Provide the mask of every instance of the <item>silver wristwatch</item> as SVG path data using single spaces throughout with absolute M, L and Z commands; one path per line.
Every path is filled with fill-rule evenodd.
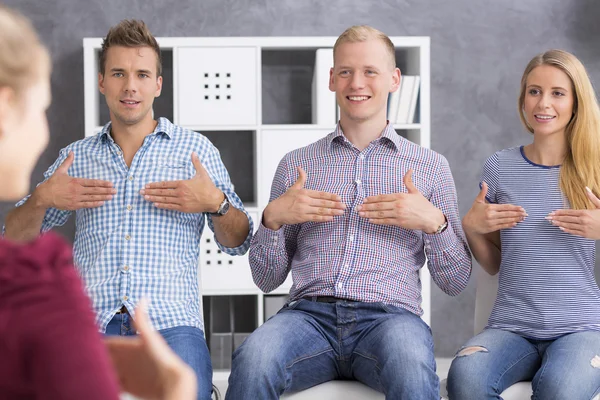
M 230 205 L 228 198 L 225 195 L 224 199 L 219 206 L 216 212 L 215 213 L 211 213 L 211 215 L 216 216 L 222 216 L 226 214 L 229 211 Z
M 447 229 L 448 225 L 448 222 L 446 217 L 444 214 L 445 220 L 437 229 L 433 234 L 439 234 L 443 232 Z

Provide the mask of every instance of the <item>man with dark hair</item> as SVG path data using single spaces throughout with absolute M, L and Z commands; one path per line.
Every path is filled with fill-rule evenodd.
M 76 214 L 74 258 L 93 304 L 99 329 L 109 335 L 135 335 L 131 324 L 136 305 L 143 296 L 150 299 L 148 310 L 152 324 L 177 354 L 194 369 L 198 377 L 198 399 L 210 399 L 212 372 L 210 359 L 203 332 L 197 272 L 200 240 L 206 219 L 221 250 L 232 255 L 242 255 L 247 251 L 251 238 L 252 222 L 233 188 L 218 151 L 204 135 L 174 125 L 165 118 L 153 119 L 152 105 L 162 88 L 160 53 L 156 40 L 142 21 L 128 20 L 110 29 L 102 47 L 98 85 L 106 99 L 111 120 L 100 133 L 68 145 L 45 174 L 45 180 L 7 216 L 5 234 L 7 238 L 23 241 L 32 239 L 56 226 L 64 224 L 74 210 Z

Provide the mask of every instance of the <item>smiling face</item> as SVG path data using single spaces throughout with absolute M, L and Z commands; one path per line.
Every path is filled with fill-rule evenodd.
M 390 62 L 390 54 L 382 40 L 371 38 L 364 41 L 340 43 L 335 52 L 334 66 L 330 72 L 330 81 L 329 86 L 330 90 L 335 92 L 341 114 L 340 119 L 342 123 L 347 122 L 358 123 L 369 121 L 386 120 L 387 102 L 389 93 L 397 90 L 400 80 L 400 72 L 398 68 L 394 68 L 395 62 Z
M 540 65 L 532 70 L 527 77 L 523 105 L 524 115 L 535 135 L 549 136 L 556 134 L 564 135 L 566 127 L 573 116 L 575 95 L 571 80 L 567 74 L 557 67 L 546 65 Z
M 153 119 L 151 112 L 154 98 L 160 96 L 162 85 L 162 77 L 157 76 L 157 53 L 150 47 L 135 47 L 113 46 L 107 50 L 105 69 L 104 75 L 99 74 L 99 89 L 105 96 L 113 124 L 118 123 L 129 126 L 147 122 Z

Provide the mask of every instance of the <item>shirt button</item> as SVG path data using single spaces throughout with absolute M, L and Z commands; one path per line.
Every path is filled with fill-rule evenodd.
M 344 266 L 345 268 L 349 268 L 349 264 L 345 264 Z
M 360 179 L 356 179 L 355 182 L 358 186 L 359 185 L 362 183 Z
M 354 238 L 354 235 L 350 235 L 349 237 L 349 241 L 352 242 L 353 242 Z
M 127 301 L 129 299 L 128 296 L 124 296 L 123 299 L 123 301 Z
M 128 267 L 127 265 L 123 267 L 124 272 L 125 271 L 129 271 L 129 265 Z
M 337 283 L 339 284 L 337 285 L 339 289 L 342 289 L 343 288 L 343 284 L 340 282 L 341 283 Z
M 125 240 L 129 241 L 131 238 L 131 236 L 130 235 L 126 235 L 125 238 Z
M 128 205 L 127 208 L 128 211 L 131 211 L 133 207 L 130 205 Z
M 425 245 L 424 249 L 425 247 L 425 250 L 429 250 L 432 248 L 428 245 Z
M 129 176 L 128 179 L 129 181 L 133 181 L 134 177 L 133 179 L 133 176 Z
M 364 160 L 365 159 L 365 155 L 363 154 L 362 154 L 359 156 L 361 160 Z
M 117 151 L 117 155 L 121 156 L 120 155 L 123 153 L 121 151 Z

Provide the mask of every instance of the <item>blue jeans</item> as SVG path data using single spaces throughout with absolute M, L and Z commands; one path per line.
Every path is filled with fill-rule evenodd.
M 520 381 L 532 381 L 533 393 L 533 400 L 590 400 L 600 391 L 600 358 L 594 360 L 600 353 L 600 332 L 588 331 L 569 334 L 553 340 L 538 340 L 528 339 L 512 332 L 496 329 L 486 329 L 480 334 L 469 340 L 459 351 L 450 368 L 447 387 L 450 400 L 470 400 L 501 399 L 500 394 L 507 388 Z M 470 350 L 468 355 L 460 354 L 466 349 Z M 478 349 L 468 349 L 474 346 Z
M 302 299 L 286 306 L 248 337 L 233 354 L 232 367 L 226 399 L 235 400 L 277 399 L 285 392 L 299 391 L 336 378 L 358 380 L 376 390 L 385 393 L 388 399 L 439 400 L 439 384 L 433 352 L 433 341 L 430 329 L 419 317 L 403 309 L 379 303 L 368 303 L 344 301 L 333 303 L 323 303 Z
M 162 336 L 173 351 L 196 372 L 198 383 L 198 393 L 197 398 L 200 400 L 210 400 L 212 389 L 212 368 L 211 361 L 203 331 L 197 328 L 188 326 L 179 326 L 158 331 Z M 136 334 L 136 330 L 131 325 L 132 319 L 129 314 L 116 314 L 114 318 L 109 322 L 105 334 L 115 336 L 131 336 Z

